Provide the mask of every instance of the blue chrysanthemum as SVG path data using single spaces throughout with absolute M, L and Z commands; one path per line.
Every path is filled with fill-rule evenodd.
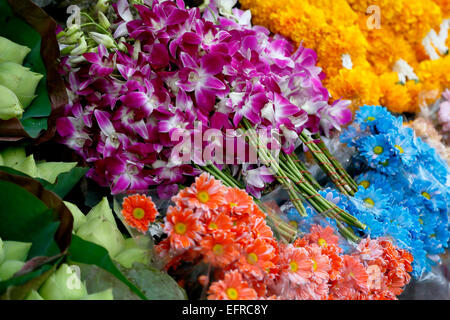
M 387 160 L 391 157 L 390 146 L 385 135 L 373 135 L 362 138 L 358 140 L 357 147 L 360 153 L 366 160 L 371 167 L 375 168 L 382 162 Z

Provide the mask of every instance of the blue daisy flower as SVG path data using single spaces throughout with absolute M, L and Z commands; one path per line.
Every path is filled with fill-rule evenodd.
M 354 196 L 355 200 L 360 200 L 363 204 L 365 206 L 370 210 L 374 209 L 373 212 L 374 214 L 379 215 L 383 212 L 381 211 L 388 209 L 391 201 L 390 195 L 383 193 L 381 189 L 377 189 L 373 186 L 369 186 L 366 190 L 364 187 L 359 187 L 357 191 Z
M 358 141 L 358 149 L 361 155 L 365 158 L 367 162 L 371 167 L 376 168 L 378 164 L 389 159 L 391 155 L 389 143 L 384 135 L 373 135 L 362 138 Z
M 391 146 L 391 150 L 396 156 L 400 158 L 402 162 L 407 166 L 411 166 L 412 164 L 416 162 L 416 158 L 418 153 L 416 146 L 414 144 L 414 134 L 411 128 L 405 128 L 401 130 L 389 130 L 387 136 Z
M 363 105 L 356 113 L 355 120 L 360 126 L 363 130 L 368 127 L 373 129 L 379 120 L 379 119 L 383 119 L 391 116 L 387 109 L 381 106 L 375 106 Z

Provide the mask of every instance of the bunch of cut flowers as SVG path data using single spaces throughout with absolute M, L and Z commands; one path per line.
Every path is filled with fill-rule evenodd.
M 305 150 L 310 150 L 319 164 L 342 193 L 352 195 L 357 191 L 357 185 L 338 162 L 331 155 L 320 138 L 321 133 L 328 134 L 351 120 L 350 102 L 338 100 L 329 105 L 329 92 L 322 86 L 323 73 L 316 65 L 316 55 L 313 50 L 300 46 L 296 51 L 290 42 L 260 26 L 251 26 L 251 13 L 234 8 L 236 1 L 212 1 L 201 8 L 187 8 L 182 0 L 143 2 L 132 6 L 125 0 L 112 4 L 115 14 L 107 18 L 107 6 L 96 6 L 96 16 L 81 12 L 79 25 L 70 21 L 67 28 L 58 35 L 64 57 L 61 63 L 61 72 L 65 75 L 71 100 L 57 124 L 60 141 L 77 151 L 93 167 L 87 175 L 103 186 L 110 186 L 113 194 L 156 187 L 160 198 L 169 198 L 203 171 L 209 172 L 229 187 L 244 187 L 257 199 L 276 182 L 287 190 L 297 210 L 305 216 L 304 199 L 317 211 L 337 220 L 339 231 L 354 241 L 358 239 L 350 227 L 365 228 L 357 219 L 324 198 L 317 191 L 321 188 L 294 152 L 302 143 Z M 252 152 L 258 156 L 250 160 Z
M 164 262 L 166 269 L 186 290 L 190 298 L 201 298 L 225 300 L 286 299 L 396 299 L 410 279 L 412 256 L 405 250 L 399 249 L 387 238 L 372 239 L 368 237 L 355 246 L 353 252 L 345 254 L 339 243 L 339 238 L 330 226 L 313 225 L 308 232 L 291 243 L 276 240 L 259 207 L 245 191 L 237 188 L 227 187 L 207 173 L 202 173 L 191 186 L 184 189 L 172 198 L 172 204 L 164 216 L 157 219 L 151 198 L 138 194 L 128 196 L 123 199 L 122 216 L 128 225 L 146 233 L 156 225 L 162 225 L 164 232 L 156 245 L 157 256 Z

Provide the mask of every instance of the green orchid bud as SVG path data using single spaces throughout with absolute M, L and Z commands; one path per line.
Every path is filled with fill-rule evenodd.
M 118 49 L 122 52 L 126 52 L 124 53 L 128 52 L 128 49 L 126 45 L 125 46 L 126 40 L 124 37 L 121 37 L 118 42 Z
M 49 277 L 40 289 L 39 293 L 43 299 L 48 300 L 77 300 L 87 296 L 87 290 L 85 284 L 81 280 L 77 272 L 78 268 L 75 266 L 70 266 L 64 263 L 56 272 Z
M 9 167 L 13 167 L 25 160 L 26 156 L 25 148 L 21 147 L 8 147 L 0 152 L 1 157 L 2 155 L 3 161 L 5 166 Z
M 4 159 L 3 161 L 3 157 L 0 152 L 0 166 L 5 166 Z
M 117 225 L 111 208 L 108 201 L 107 197 L 103 197 L 101 201 L 95 206 L 90 210 L 86 216 L 88 220 L 91 220 L 97 218 L 102 218 L 107 220 L 110 222 L 117 228 Z
M 134 263 L 138 262 L 147 265 L 149 262 L 149 251 L 141 248 L 131 248 L 123 251 L 118 254 L 114 259 L 116 261 L 126 268 L 130 268 L 132 267 Z
M 70 54 L 75 56 L 79 56 L 87 52 L 88 48 L 86 40 L 84 36 L 80 38 L 78 45 L 74 49 L 70 51 Z
M 98 44 L 102 44 L 107 48 L 115 48 L 116 46 L 114 39 L 107 35 L 95 32 L 89 32 L 89 36 Z
M 87 218 L 76 205 L 66 201 L 63 201 L 66 206 L 72 214 L 74 220 L 73 227 L 73 232 L 75 233 L 79 228 L 82 225 L 87 222 Z
M 37 176 L 37 169 L 35 161 L 33 155 L 30 155 L 17 165 L 13 166 L 12 168 L 16 170 L 24 173 L 33 178 Z
M 111 25 L 111 24 L 103 12 L 99 11 L 98 14 L 98 18 L 100 26 L 101 26 L 106 29 L 109 29 Z
M 14 118 L 21 118 L 24 111 L 22 107 L 18 98 L 14 92 L 8 88 L 0 84 L 0 120 L 8 120 Z
M 92 294 L 90 294 L 87 296 L 81 299 L 82 300 L 114 300 L 112 287 L 111 288 L 104 291 Z
M 65 33 L 65 37 L 69 37 L 82 31 L 79 25 L 77 24 L 72 24 L 64 31 Z
M 6 38 L 0 36 L 0 62 L 11 62 L 16 63 L 22 65 L 25 58 L 31 51 L 31 49 L 25 46 L 20 45 L 13 42 Z
M 85 240 L 92 242 L 101 246 L 105 248 L 109 253 L 111 257 L 115 257 L 117 254 L 123 250 L 124 243 L 123 236 L 114 224 L 107 220 L 103 218 L 99 217 L 100 218 L 88 219 L 88 222 L 81 226 L 78 230 L 76 234 Z
M 44 300 L 40 294 L 35 290 L 34 290 L 30 291 L 30 292 L 25 299 L 26 300 Z
M 0 265 L 2 264 L 5 259 L 5 253 L 4 244 L 1 238 L 0 239 Z
M 55 183 L 57 178 L 60 174 L 68 172 L 75 168 L 78 162 L 41 162 L 36 165 L 37 171 L 36 176 L 39 178 L 49 182 L 53 184 Z
M 71 54 L 71 52 L 77 47 L 74 45 L 69 45 L 67 46 L 66 46 L 60 50 L 61 55 L 64 56 Z
M 11 260 L 15 260 L 25 262 L 27 258 L 30 249 L 32 245 L 32 243 L 13 241 L 4 241 L 3 243 L 5 252 L 5 256 L 4 260 L 6 261 Z
M 0 265 L 0 277 L 1 281 L 5 281 L 13 277 L 13 275 L 19 271 L 24 265 L 25 263 L 21 261 L 13 260 L 9 260 L 4 262 L 4 263 Z
M 109 8 L 109 1 L 107 0 L 98 0 L 98 1 L 95 7 L 96 10 L 103 13 L 104 12 Z
M 21 104 L 25 110 L 30 104 L 35 97 L 35 93 L 38 85 L 43 76 L 40 74 L 30 71 L 30 69 L 22 66 L 15 63 L 9 62 L 0 63 L 0 84 L 8 88 L 15 93 Z

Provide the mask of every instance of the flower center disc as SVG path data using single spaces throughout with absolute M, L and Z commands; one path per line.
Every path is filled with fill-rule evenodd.
M 298 265 L 295 261 L 291 261 L 289 265 L 290 267 L 290 271 L 292 272 L 296 272 L 298 269 Z
M 370 121 L 370 122 L 375 120 L 375 118 L 370 116 L 366 118 L 366 121 Z
M 174 228 L 176 233 L 180 235 L 184 235 L 185 234 L 187 229 L 185 224 L 183 223 L 177 223 Z
M 362 183 L 358 184 L 362 186 L 366 189 L 370 186 L 370 182 L 365 180 L 363 181 L 360 182 Z
M 204 191 L 200 191 L 197 195 L 197 199 L 202 203 L 205 203 L 209 201 L 210 197 L 208 193 L 209 192 Z
M 313 263 L 313 271 L 316 271 L 318 267 L 317 262 L 313 259 L 311 259 Z
M 214 254 L 218 255 L 222 255 L 224 251 L 223 248 L 223 246 L 219 244 L 215 244 L 217 245 L 214 245 L 213 250 Z
M 213 230 L 217 229 L 218 227 L 216 223 L 212 222 L 213 223 L 210 223 L 208 227 Z
M 379 146 L 375 146 L 373 149 L 374 153 L 379 155 L 379 154 L 383 153 L 384 150 L 383 147 Z
M 133 217 L 140 220 L 141 219 L 145 216 L 145 211 L 141 208 L 135 208 L 133 211 Z
M 395 145 L 395 149 L 396 147 L 398 149 L 400 154 L 403 154 L 404 153 L 404 149 L 399 145 Z
M 289 221 L 289 224 L 295 228 L 297 229 L 298 228 L 298 224 L 297 221 L 291 220 L 293 221 Z
M 319 246 L 324 247 L 328 246 L 327 245 L 327 243 L 325 239 L 321 238 L 319 238 L 318 241 Z
M 424 191 L 424 192 L 421 193 L 422 196 L 429 200 L 431 199 L 431 198 L 430 194 Z
M 234 288 L 228 288 L 226 291 L 228 298 L 232 300 L 237 300 L 238 298 L 238 293 L 236 289 Z
M 248 262 L 253 265 L 254 264 L 256 264 L 258 260 L 258 256 L 254 253 L 253 252 L 249 254 L 247 258 Z
M 374 201 L 370 198 L 366 198 L 364 201 L 369 207 L 373 207 L 375 205 Z

